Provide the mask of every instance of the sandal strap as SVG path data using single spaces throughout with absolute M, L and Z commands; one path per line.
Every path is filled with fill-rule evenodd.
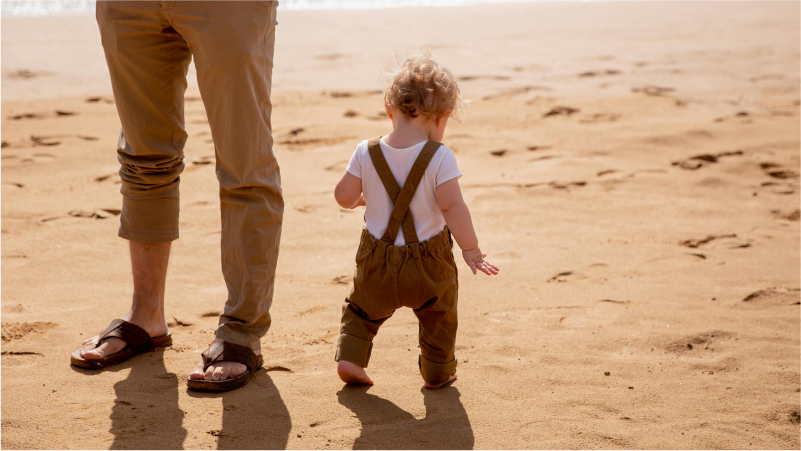
M 257 366 L 260 357 L 256 355 L 254 351 L 247 347 L 224 341 L 220 339 L 215 339 L 209 347 L 201 354 L 204 365 L 204 371 L 210 366 L 216 362 L 223 361 L 230 361 L 244 364 L 250 371 Z
M 119 319 L 115 319 L 110 324 L 99 336 L 98 342 L 98 346 L 105 340 L 109 338 L 118 338 L 126 342 L 127 346 L 135 350 L 141 348 L 153 345 L 153 341 L 149 334 L 142 328 L 132 323 Z

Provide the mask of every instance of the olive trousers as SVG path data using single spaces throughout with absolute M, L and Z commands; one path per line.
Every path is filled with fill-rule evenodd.
M 352 290 L 343 307 L 341 329 L 335 360 L 344 360 L 366 367 L 369 361 L 372 349 L 372 341 L 381 325 L 400 307 L 412 308 L 419 321 L 419 338 L 420 352 L 418 364 L 423 379 L 430 384 L 437 385 L 446 382 L 456 371 L 457 362 L 454 353 L 457 325 L 457 295 L 458 291 L 457 270 L 452 251 L 453 243 L 447 226 L 441 233 L 421 243 L 408 243 L 403 246 L 395 246 L 383 240 L 375 239 L 367 230 L 363 230 L 356 258 L 357 265 Z
M 272 147 L 270 94 L 275 38 L 277 1 L 98 1 L 96 15 L 121 125 L 117 154 L 121 169 L 123 203 L 119 236 L 128 240 L 146 243 L 171 242 L 179 237 L 179 185 L 187 136 L 184 124 L 184 95 L 187 85 L 186 77 L 190 60 L 194 56 L 200 90 L 214 142 L 221 209 L 222 270 L 229 293 L 216 332 L 216 338 L 254 349 L 260 349 L 259 339 L 269 330 L 274 280 L 284 207 L 279 169 Z

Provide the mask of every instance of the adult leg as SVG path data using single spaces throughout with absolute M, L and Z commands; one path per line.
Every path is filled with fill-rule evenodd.
M 178 238 L 178 193 L 179 175 L 183 169 L 182 150 L 187 136 L 183 126 L 183 97 L 186 86 L 186 73 L 191 56 L 185 42 L 167 23 L 160 4 L 153 2 L 101 2 L 97 3 L 97 18 L 116 103 L 122 126 L 117 152 L 121 167 L 123 204 L 119 236 L 129 240 L 134 284 L 132 307 L 122 318 L 143 328 L 153 337 L 167 334 L 163 307 L 165 282 L 171 241 Z M 95 349 L 97 336 L 84 342 L 82 356 L 88 359 L 99 358 L 119 352 L 126 345 L 121 339 L 111 338 Z
M 270 327 L 270 314 L 284 205 L 282 197 L 279 167 L 272 149 L 271 114 L 272 105 L 270 101 L 277 2 L 202 2 L 177 2 L 168 11 L 170 22 L 186 40 L 195 58 L 199 86 L 206 110 L 215 146 L 216 171 L 220 186 L 222 229 L 221 245 L 222 268 L 228 291 L 228 296 L 216 333 L 216 338 L 260 352 L 260 339 Z M 190 376 L 195 379 L 220 380 L 240 374 L 246 369 L 242 363 L 226 362 L 215 363 L 204 372 L 200 362 Z
M 168 331 L 164 313 L 164 296 L 167 268 L 171 243 L 142 243 L 130 241 L 130 251 L 134 288 L 132 306 L 130 310 L 119 318 L 137 325 L 147 331 L 152 338 L 165 335 Z M 117 353 L 125 347 L 125 342 L 117 338 L 109 338 L 97 347 L 97 336 L 84 342 L 82 356 L 86 359 L 99 359 Z

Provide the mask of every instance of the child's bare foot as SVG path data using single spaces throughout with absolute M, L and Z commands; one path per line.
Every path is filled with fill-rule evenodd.
M 341 380 L 348 384 L 358 384 L 373 385 L 373 382 L 363 367 L 354 363 L 343 360 L 339 360 L 337 371 Z
M 437 385 L 433 385 L 428 383 L 424 383 L 424 388 L 429 389 L 437 389 L 442 387 L 456 380 L 457 380 L 457 375 L 455 374 L 451 376 L 449 380 L 443 383 Z

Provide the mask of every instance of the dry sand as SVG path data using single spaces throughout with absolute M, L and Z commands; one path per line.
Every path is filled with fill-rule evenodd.
M 100 373 L 70 368 L 69 353 L 128 307 L 131 289 L 126 242 L 116 237 L 120 200 L 115 145 L 119 125 L 93 17 L 2 18 L 2 448 L 799 448 L 799 3 L 559 3 L 370 11 L 280 12 L 274 90 L 276 151 L 282 168 L 286 210 L 271 330 L 263 340 L 266 366 L 246 388 L 218 396 L 188 392 L 184 380 L 210 339 L 226 294 L 219 263 L 219 212 L 210 133 L 196 87 L 187 92 L 188 166 L 182 178 L 181 239 L 174 243 L 165 302 L 176 345 Z M 477 277 L 460 267 L 459 381 L 439 391 L 423 391 L 416 366 L 416 323 L 411 311 L 399 311 L 379 332 L 369 370 L 377 385 L 370 388 L 345 388 L 336 376 L 333 358 L 339 319 L 362 223 L 361 212 L 338 209 L 331 192 L 358 140 L 387 132 L 391 124 L 380 117 L 379 64 L 393 49 L 425 44 L 461 78 L 462 91 L 471 101 L 469 117 L 449 128 L 444 141 L 455 151 L 464 176 L 461 182 L 485 251 L 503 269 L 500 277 Z

